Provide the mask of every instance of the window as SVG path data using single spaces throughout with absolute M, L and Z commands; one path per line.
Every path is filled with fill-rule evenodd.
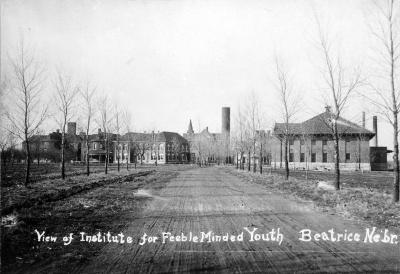
M 293 162 L 294 160 L 294 153 L 289 153 L 289 162 Z
M 304 145 L 305 143 L 304 139 L 300 139 L 300 145 Z
M 97 143 L 93 143 L 93 149 L 96 150 L 97 150 Z
M 294 140 L 292 139 L 289 140 L 289 145 L 294 145 Z
M 350 160 L 350 153 L 346 153 L 346 160 Z
M 324 146 L 327 145 L 327 140 L 323 140 L 322 143 Z
M 300 153 L 300 162 L 304 162 L 305 160 L 305 154 L 304 153 Z
M 316 153 L 312 153 L 311 156 L 311 162 L 316 162 Z
M 311 140 L 311 145 L 316 145 L 316 140 L 314 139 Z
M 323 156 L 322 159 L 323 157 L 323 162 L 326 163 L 327 161 L 327 153 L 323 153 L 322 156 Z

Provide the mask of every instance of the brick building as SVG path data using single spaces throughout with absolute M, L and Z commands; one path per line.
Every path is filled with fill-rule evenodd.
M 108 137 L 108 141 L 106 144 L 106 135 L 99 128 L 97 134 L 88 135 L 89 141 L 89 151 L 87 151 L 86 142 L 86 135 L 83 133 L 80 134 L 81 139 L 80 143 L 81 151 L 81 157 L 82 161 L 86 161 L 87 157 L 89 157 L 89 161 L 94 162 L 104 162 L 107 158 L 107 153 L 106 146 L 108 146 L 108 160 L 111 164 L 113 161 L 113 142 L 116 138 L 116 134 L 111 133 L 107 133 Z
M 221 112 L 222 116 L 221 123 L 221 133 L 211 133 L 207 127 L 200 132 L 196 133 L 194 132 L 191 120 L 190 120 L 187 132 L 183 134 L 183 137 L 188 140 L 190 146 L 191 156 L 191 162 L 216 163 L 231 163 L 232 161 L 230 154 L 230 107 L 223 107 Z
M 29 140 L 30 148 L 32 159 L 37 161 L 44 162 L 56 162 L 60 161 L 61 142 L 62 136 L 61 132 L 58 130 L 55 132 L 53 132 L 47 135 L 36 135 L 32 136 Z M 65 157 L 66 161 L 81 161 L 81 148 L 82 136 L 76 135 L 76 123 L 70 121 L 67 125 L 67 129 L 65 137 L 66 143 Z M 27 144 L 23 141 L 22 146 L 24 152 Z
M 175 163 L 186 163 L 190 162 L 190 148 L 187 140 L 177 133 L 172 132 L 146 133 L 139 133 L 129 132 L 122 136 L 118 140 L 114 137 L 113 141 L 113 152 L 114 162 L 117 162 L 119 156 L 121 164 L 126 162 L 133 163 L 135 162 L 140 163 L 154 164 L 157 162 L 158 164 Z
M 321 170 L 326 169 L 330 170 L 334 169 L 334 143 L 332 131 L 328 124 L 333 120 L 333 115 L 327 107 L 325 112 L 301 123 L 290 123 L 288 126 L 288 154 L 289 166 L 292 168 L 307 169 L 316 169 Z M 341 169 L 354 170 L 371 170 L 370 148 L 369 142 L 376 134 L 361 126 L 340 117 L 337 121 L 340 139 L 339 146 L 340 165 Z M 273 130 L 273 136 L 271 148 L 272 167 L 284 167 L 284 151 L 285 123 L 276 123 Z

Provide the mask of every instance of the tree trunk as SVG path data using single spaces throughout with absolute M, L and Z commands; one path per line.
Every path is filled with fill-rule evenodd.
M 237 151 L 236 156 L 236 169 L 239 169 L 239 154 Z
M 282 168 L 282 161 L 283 163 L 282 158 L 282 139 L 280 142 L 280 164 L 279 168 Z
M 130 153 L 127 153 L 126 162 L 126 166 L 128 172 L 129 169 L 129 165 L 130 157 Z
M 108 139 L 106 136 L 105 143 L 106 154 L 105 157 L 105 174 L 108 174 L 108 159 L 109 161 L 108 157 L 109 155 L 108 148 Z M 108 134 L 106 133 L 105 133 L 106 135 Z
M 395 84 L 395 73 L 394 69 L 395 63 L 395 51 L 393 39 L 393 34 L 392 25 L 390 25 L 390 45 L 391 69 L 390 73 L 391 87 L 392 100 L 393 108 L 393 118 L 394 138 L 393 142 L 394 146 L 394 153 L 393 157 L 394 163 L 394 170 L 393 168 L 394 176 L 394 185 L 393 198 L 393 202 L 399 202 L 399 193 L 400 189 L 399 178 L 400 170 L 399 163 L 399 159 L 398 152 L 399 154 L 398 139 L 398 110 L 396 93 Z M 393 7 L 393 2 L 391 2 L 391 3 Z
M 4 149 L 2 149 L 0 155 L 0 183 L 4 180 L 5 176 L 5 156 Z
M 25 186 L 27 187 L 29 185 L 30 181 L 30 170 L 31 160 L 30 151 L 30 147 L 27 135 L 26 133 L 26 165 L 25 182 Z
M 117 169 L 119 173 L 120 171 L 120 154 L 119 149 L 120 151 L 119 142 L 117 145 L 118 149 L 116 150 L 118 151 L 117 158 Z
M 339 136 L 337 130 L 337 125 L 335 121 L 334 130 L 334 139 L 335 159 L 335 172 L 336 176 L 335 181 L 335 188 L 336 190 L 340 190 L 340 163 L 339 144 Z
M 286 136 L 284 144 L 284 153 L 285 169 L 285 176 L 286 180 L 289 180 L 289 170 L 288 153 L 288 141 Z
M 252 171 L 251 170 L 251 152 L 249 149 L 248 154 L 248 172 Z
M 62 134 L 61 152 L 61 176 L 64 181 L 65 177 L 65 125 Z
M 260 173 L 261 175 L 263 171 L 262 168 L 263 159 L 262 156 L 263 156 L 262 153 L 262 148 L 261 146 L 260 153 L 259 168 Z
M 86 173 L 88 177 L 90 174 L 90 163 L 89 159 L 90 161 L 89 156 L 89 147 L 88 132 L 87 133 L 86 148 L 87 149 L 86 156 Z
M 399 175 L 400 171 L 399 160 L 398 153 L 399 155 L 398 135 L 398 117 L 397 119 L 398 114 L 396 110 L 393 114 L 394 116 L 394 140 L 393 138 L 394 146 L 394 153 L 393 157 L 394 167 L 393 171 L 394 173 L 394 185 L 393 198 L 393 202 L 399 202 Z

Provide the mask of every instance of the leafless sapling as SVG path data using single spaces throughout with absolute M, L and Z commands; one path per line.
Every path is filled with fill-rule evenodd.
M 377 62 L 380 72 L 379 79 L 376 83 L 369 85 L 371 86 L 375 96 L 371 96 L 370 101 L 379 109 L 381 114 L 389 121 L 393 129 L 393 144 L 394 148 L 393 155 L 393 162 L 394 166 L 393 171 L 394 178 L 393 187 L 393 202 L 399 202 L 400 183 L 399 148 L 398 138 L 399 132 L 398 117 L 400 109 L 400 90 L 399 86 L 400 76 L 400 0 L 383 0 L 381 1 L 373 1 L 374 6 L 373 9 L 375 18 L 369 21 L 372 34 L 376 39 L 378 43 L 377 48 L 373 50 L 377 53 Z
M 56 108 L 58 114 L 56 119 L 61 129 L 61 175 L 62 179 L 65 179 L 65 162 L 66 140 L 66 129 L 67 125 L 71 120 L 74 116 L 74 109 L 76 105 L 76 95 L 78 94 L 79 90 L 78 86 L 74 85 L 73 81 L 71 76 L 65 74 L 60 71 L 57 71 L 56 78 L 54 82 L 55 94 L 54 96 Z
M 81 96 L 83 100 L 84 115 L 85 125 L 85 141 L 86 153 L 85 157 L 86 167 L 86 175 L 89 176 L 90 174 L 90 159 L 89 155 L 90 145 L 89 135 L 91 131 L 92 120 L 94 116 L 95 112 L 94 103 L 96 92 L 96 88 L 91 86 L 89 82 L 87 81 L 84 86 L 81 90 Z
M 31 159 L 30 138 L 36 133 L 47 117 L 48 106 L 44 102 L 42 97 L 44 80 L 43 75 L 44 71 L 35 58 L 33 54 L 29 53 L 25 47 L 22 40 L 18 48 L 16 57 L 10 60 L 11 65 L 13 72 L 13 77 L 11 81 L 10 103 L 11 105 L 6 115 L 10 124 L 10 132 L 19 139 L 24 142 L 25 157 L 25 163 L 26 167 L 25 174 L 25 186 L 29 186 L 30 180 Z
M 326 98 L 326 104 L 329 106 L 333 105 L 333 109 L 327 108 L 329 117 L 324 121 L 329 128 L 334 142 L 335 177 L 335 186 L 336 190 L 340 190 L 340 152 L 339 143 L 341 136 L 341 132 L 338 131 L 338 121 L 344 109 L 347 105 L 351 97 L 363 83 L 360 71 L 355 68 L 350 74 L 345 68 L 340 54 L 334 55 L 333 52 L 333 44 L 327 33 L 322 27 L 317 14 L 315 17 L 318 30 L 318 46 L 321 52 L 323 67 L 321 71 L 323 79 L 328 91 L 328 95 Z

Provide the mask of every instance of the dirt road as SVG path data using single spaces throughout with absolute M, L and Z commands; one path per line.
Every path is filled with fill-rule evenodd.
M 337 216 L 321 214 L 314 210 L 312 204 L 295 201 L 267 191 L 263 186 L 242 181 L 218 168 L 203 168 L 184 171 L 159 191 L 142 190 L 137 195 L 152 195 L 140 217 L 130 224 L 122 234 L 132 236 L 135 241 L 131 244 L 110 243 L 104 246 L 102 252 L 85 266 L 75 270 L 80 273 L 121 273 L 206 271 L 231 273 L 236 272 L 318 273 L 323 272 L 400 272 L 400 244 L 376 243 L 364 243 L 366 227 L 351 221 L 346 221 Z M 306 242 L 299 240 L 301 230 L 310 228 L 312 232 L 326 232 L 333 228 L 335 233 L 354 233 L 360 233 L 360 242 L 343 241 L 338 242 L 315 240 Z M 216 235 L 226 235 L 236 237 L 235 241 L 208 242 L 207 236 L 202 243 L 193 241 L 196 234 L 201 239 L 201 232 L 208 233 L 211 230 Z M 171 237 L 166 238 L 166 243 L 162 243 L 162 232 L 169 232 L 177 237 L 183 233 L 189 240 L 191 231 L 192 239 L 184 242 L 170 241 Z M 257 232 L 269 237 L 269 241 L 251 241 L 251 235 L 247 230 L 252 231 L 256 228 Z M 155 242 L 139 245 L 141 236 L 145 234 L 158 237 Z M 278 228 L 283 238 L 281 244 L 278 241 Z M 242 233 L 243 237 L 242 241 L 237 236 Z M 275 237 L 270 237 L 273 228 Z M 114 236 L 121 231 L 114 231 Z M 383 228 L 377 228 L 379 233 Z

